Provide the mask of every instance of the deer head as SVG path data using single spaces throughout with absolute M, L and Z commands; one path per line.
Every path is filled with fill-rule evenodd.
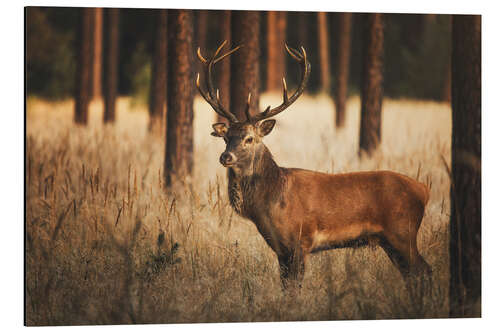
M 283 87 L 283 104 L 271 109 L 269 105 L 264 111 L 252 116 L 250 110 L 251 93 L 249 94 L 245 111 L 246 119 L 240 120 L 231 112 L 227 110 L 221 105 L 219 90 L 214 88 L 213 77 L 214 65 L 238 50 L 241 46 L 236 47 L 223 54 L 221 52 L 227 41 L 224 41 L 217 49 L 211 59 L 205 59 L 201 54 L 200 47 L 197 51 L 198 58 L 205 67 L 206 91 L 200 87 L 200 77 L 199 72 L 196 79 L 196 85 L 200 93 L 212 107 L 216 113 L 228 120 L 229 124 L 221 123 L 212 124 L 214 131 L 211 135 L 225 139 L 226 148 L 220 157 L 221 164 L 226 167 L 230 167 L 238 173 L 249 174 L 253 168 L 254 162 L 266 149 L 262 141 L 263 137 L 269 134 L 275 126 L 275 119 L 268 119 L 283 111 L 296 101 L 303 92 L 306 86 L 310 71 L 310 64 L 307 60 L 305 49 L 301 46 L 301 51 L 288 47 L 285 43 L 286 50 L 291 57 L 299 63 L 302 69 L 302 76 L 300 84 L 294 93 L 289 98 L 285 78 L 282 79 Z

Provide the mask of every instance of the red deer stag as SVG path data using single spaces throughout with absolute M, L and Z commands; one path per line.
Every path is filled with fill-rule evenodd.
M 310 66 L 303 46 L 300 51 L 284 45 L 290 56 L 300 64 L 302 71 L 301 81 L 296 91 L 289 97 L 286 82 L 283 77 L 283 103 L 252 116 L 250 112 L 250 95 L 245 109 L 246 119 L 240 120 L 221 105 L 219 90 L 214 88 L 212 76 L 214 65 L 240 48 L 235 48 L 221 55 L 221 51 L 227 42 L 223 42 L 210 59 L 205 59 L 198 48 L 197 57 L 205 65 L 206 90 L 200 87 L 200 77 L 198 72 L 196 83 L 199 92 L 217 113 L 229 121 L 229 126 L 223 123 L 214 123 L 212 135 L 225 139 L 226 148 L 220 157 L 220 163 L 227 168 L 229 200 L 232 206 L 238 214 L 251 220 L 278 258 L 282 284 L 285 289 L 290 280 L 301 281 L 304 273 L 305 262 L 309 254 L 328 249 L 359 246 L 374 243 L 380 245 L 406 280 L 418 272 L 430 272 L 430 267 L 418 252 L 416 244 L 417 234 L 429 196 L 429 191 L 426 186 L 404 175 L 388 171 L 359 172 L 342 174 L 329 174 L 294 168 L 279 168 L 262 139 L 270 133 L 276 122 L 270 118 L 285 110 L 303 93 L 310 73 Z

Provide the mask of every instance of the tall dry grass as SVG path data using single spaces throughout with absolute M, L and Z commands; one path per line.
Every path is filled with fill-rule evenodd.
M 76 127 L 72 122 L 72 101 L 51 103 L 35 99 L 27 100 L 26 198 L 26 319 L 28 325 L 46 325 L 309 320 L 447 317 L 448 312 L 448 261 L 449 179 L 441 159 L 450 160 L 451 126 L 450 107 L 442 103 L 384 100 L 382 142 L 379 152 L 372 158 L 359 159 L 357 155 L 359 112 L 359 99 L 349 99 L 346 128 L 338 132 L 333 128 L 333 104 L 327 98 L 304 96 L 292 107 L 278 117 L 277 127 L 265 141 L 280 165 L 335 173 L 360 170 L 390 169 L 417 178 L 431 186 L 431 196 L 418 238 L 419 250 L 434 269 L 433 286 L 423 297 L 409 297 L 401 277 L 382 250 L 375 248 L 332 250 L 313 255 L 308 263 L 302 289 L 294 294 L 281 291 L 276 257 L 263 240 L 252 223 L 233 213 L 227 199 L 225 174 L 217 159 L 224 146 L 222 141 L 209 136 L 215 113 L 201 100 L 195 100 L 195 170 L 189 186 L 166 193 L 163 182 L 164 139 L 149 134 L 147 112 L 124 98 L 118 101 L 117 123 L 111 126 L 101 124 L 102 105 L 92 104 L 88 128 Z M 279 103 L 279 96 L 264 95 L 262 105 Z

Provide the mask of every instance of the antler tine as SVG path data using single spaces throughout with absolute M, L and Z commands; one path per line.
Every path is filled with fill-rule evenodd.
M 214 65 L 221 60 L 235 52 L 241 47 L 241 45 L 231 50 L 224 54 L 219 57 L 218 56 L 221 51 L 226 44 L 227 40 L 223 41 L 219 47 L 218 47 L 213 56 L 208 63 L 207 70 L 207 84 L 209 92 L 213 97 L 214 91 L 213 77 L 212 74 Z
M 207 91 L 203 90 L 200 85 L 200 76 L 198 72 L 196 81 L 196 85 L 200 93 L 204 98 L 212 107 L 216 113 L 227 119 L 231 122 L 237 122 L 238 120 L 236 116 L 230 112 L 224 109 L 220 101 L 219 91 L 214 91 L 213 77 L 212 74 L 213 70 L 213 66 L 219 61 L 223 59 L 236 51 L 241 46 L 239 46 L 220 56 L 219 55 L 221 51 L 227 43 L 226 39 L 217 49 L 212 57 L 208 60 L 204 58 L 201 54 L 200 48 L 198 48 L 197 53 L 199 60 L 205 65 L 206 69 L 206 81 Z
M 310 71 L 310 64 L 307 59 L 307 55 L 305 49 L 301 46 L 301 53 L 297 50 L 290 47 L 285 43 L 285 47 L 289 55 L 298 62 L 299 62 L 302 68 L 302 74 L 301 81 L 295 92 L 288 98 L 287 85 L 284 77 L 282 81 L 283 85 L 283 100 L 282 104 L 272 109 L 269 107 L 264 111 L 252 117 L 252 122 L 256 122 L 264 119 L 272 117 L 278 114 L 283 111 L 296 101 L 305 89 L 309 77 Z
M 226 57 L 230 55 L 235 52 L 242 47 L 243 47 L 243 44 L 236 47 L 219 57 L 214 60 L 214 65 L 225 58 Z
M 285 43 L 285 47 L 288 53 L 297 61 L 301 61 L 302 59 L 302 55 L 296 50 L 290 47 Z
M 224 40 L 221 44 L 217 49 L 214 54 L 213 59 L 215 59 L 226 44 L 227 42 L 227 40 Z
M 202 89 L 200 85 L 200 73 L 197 73 L 196 84 L 196 86 L 198 90 L 202 96 L 212 107 L 216 113 L 225 118 L 230 119 L 223 109 L 220 109 L 219 105 L 211 98 L 209 94 Z
M 251 101 L 251 91 L 248 95 L 247 104 L 245 110 L 245 114 L 248 122 L 249 121 L 250 123 L 251 119 L 250 111 Z
M 283 99 L 286 103 L 288 100 L 287 86 L 285 77 L 282 78 L 283 90 Z
M 203 64 L 207 63 L 207 60 L 201 55 L 201 51 L 199 46 L 197 49 L 197 54 L 198 58 Z

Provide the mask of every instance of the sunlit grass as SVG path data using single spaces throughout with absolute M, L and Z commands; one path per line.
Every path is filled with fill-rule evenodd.
M 313 255 L 308 263 L 303 289 L 295 295 L 283 294 L 280 288 L 277 260 L 252 223 L 234 214 L 227 199 L 225 171 L 217 160 L 224 147 L 223 141 L 209 135 L 215 114 L 202 99 L 195 100 L 195 169 L 189 187 L 167 194 L 162 180 L 165 138 L 148 134 L 148 116 L 145 108 L 137 105 L 132 108 L 128 98 L 118 100 L 117 123 L 111 126 L 102 124 L 102 104 L 91 104 L 89 127 L 74 126 L 72 101 L 53 103 L 32 99 L 27 102 L 26 247 L 26 312 L 28 325 L 302 320 L 443 317 L 448 313 L 448 261 L 449 179 L 440 156 L 450 162 L 451 122 L 449 105 L 429 102 L 384 100 L 382 145 L 371 159 L 358 159 L 359 98 L 349 99 L 346 127 L 338 132 L 333 127 L 333 104 L 326 96 L 304 97 L 277 118 L 278 124 L 265 141 L 280 166 L 306 168 L 326 172 L 389 169 L 414 177 L 431 186 L 431 196 L 418 238 L 419 249 L 435 271 L 432 291 L 422 300 L 409 300 L 402 279 L 382 250 L 375 248 L 335 250 Z M 264 95 L 261 99 L 261 106 L 280 104 L 280 96 Z

